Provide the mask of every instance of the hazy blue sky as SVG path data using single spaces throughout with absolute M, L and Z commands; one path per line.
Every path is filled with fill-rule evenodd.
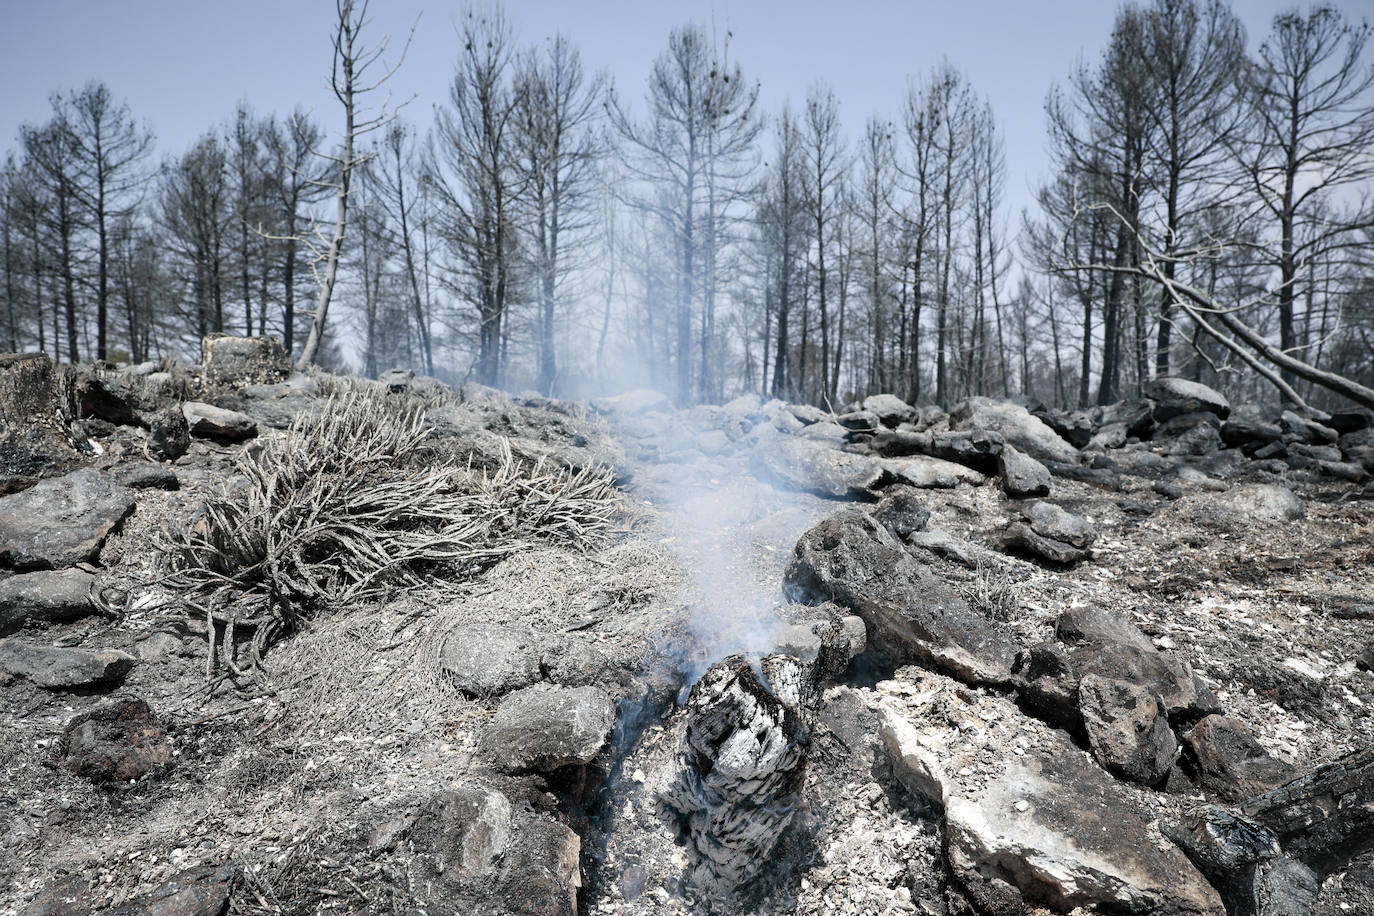
M 1063 80 L 1081 55 L 1095 61 L 1107 40 L 1117 4 L 1108 0 L 997 0 L 826 0 L 644 2 L 511 0 L 505 6 L 523 44 L 562 31 L 578 45 L 589 68 L 605 68 L 624 97 L 639 101 L 648 69 L 672 27 L 693 18 L 734 35 L 733 54 L 749 77 L 761 80 L 763 108 L 774 112 L 786 97 L 800 103 L 812 82 L 821 78 L 836 88 L 846 128 L 856 136 L 869 115 L 897 116 L 909 76 L 924 74 L 944 56 L 962 69 L 978 92 L 990 98 L 1006 134 L 1010 214 L 1029 202 L 1031 186 L 1045 173 L 1043 101 L 1051 82 Z M 158 156 L 179 151 L 211 126 L 228 120 L 238 99 L 247 99 L 259 113 L 285 112 L 300 102 L 331 130 L 341 121 L 326 88 L 333 0 L 7 0 L 0 36 L 0 138 L 12 149 L 20 124 L 46 118 L 50 92 L 101 78 L 156 130 Z M 416 36 L 395 84 L 398 99 L 416 95 L 405 115 L 426 126 L 434 104 L 444 98 L 452 71 L 460 3 L 415 0 L 372 0 L 372 37 L 390 33 L 396 51 L 418 15 Z M 1264 37 L 1274 12 L 1292 6 L 1279 0 L 1243 0 L 1232 4 L 1249 29 L 1251 48 Z M 1351 14 L 1365 14 L 1374 0 L 1352 0 L 1343 6 Z

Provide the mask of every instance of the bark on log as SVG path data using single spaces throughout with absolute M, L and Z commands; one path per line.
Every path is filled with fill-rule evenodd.
M 1210 804 L 1189 811 L 1180 821 L 1165 824 L 1165 833 L 1178 844 L 1219 890 L 1231 916 L 1304 916 L 1312 911 L 1324 876 L 1345 866 L 1352 858 L 1374 847 L 1374 748 L 1364 748 L 1322 765 L 1276 789 L 1244 801 L 1235 812 Z

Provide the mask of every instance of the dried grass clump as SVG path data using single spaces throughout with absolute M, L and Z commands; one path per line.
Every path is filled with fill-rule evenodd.
M 1018 599 L 1016 586 L 1003 568 L 979 561 L 972 580 L 959 589 L 974 610 L 989 619 L 1006 622 L 1011 620 L 1017 607 Z
M 601 469 L 574 472 L 516 462 L 506 445 L 501 464 L 493 470 L 424 464 L 418 449 L 426 435 L 420 408 L 383 392 L 352 389 L 328 400 L 321 417 L 299 419 L 284 437 L 246 455 L 238 464 L 247 486 L 206 503 L 203 515 L 190 532 L 169 537 L 163 545 L 170 565 L 168 584 L 186 607 L 204 615 L 211 633 L 210 671 L 217 656 L 235 677 L 256 674 L 268 644 L 311 615 L 338 611 L 396 585 L 416 585 L 428 578 L 467 579 L 511 554 L 543 541 L 584 548 L 608 534 L 617 503 L 610 475 Z M 249 631 L 246 662 L 239 664 L 240 635 Z

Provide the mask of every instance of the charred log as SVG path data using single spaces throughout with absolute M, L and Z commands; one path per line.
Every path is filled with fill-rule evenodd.
M 1235 813 L 1211 804 L 1191 810 L 1181 821 L 1166 825 L 1166 833 L 1180 846 L 1220 891 L 1231 916 L 1281 916 L 1311 912 L 1324 877 L 1374 846 L 1374 748 L 1365 748 L 1323 765 L 1280 787 L 1242 802 Z
M 696 889 L 710 899 L 725 899 L 760 874 L 778 840 L 794 818 L 805 770 L 809 738 L 803 714 L 813 704 L 817 688 L 813 670 L 789 656 L 774 655 L 763 659 L 761 676 L 742 655 L 733 655 L 713 665 L 692 689 L 684 712 L 687 717 L 678 780 L 663 794 L 662 802 L 680 824 Z

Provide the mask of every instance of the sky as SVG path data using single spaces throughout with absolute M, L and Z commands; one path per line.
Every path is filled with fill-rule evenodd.
M 732 55 L 748 77 L 761 82 L 760 103 L 766 112 L 778 111 L 786 99 L 798 106 L 818 79 L 834 87 L 851 144 L 870 115 L 898 119 L 908 83 L 946 58 L 962 70 L 977 92 L 990 100 L 1004 133 L 1007 155 L 1007 217 L 1030 205 L 1034 188 L 1048 173 L 1042 103 L 1051 84 L 1063 81 L 1079 60 L 1095 62 L 1106 44 L 1117 4 L 1108 0 L 701 0 L 579 0 L 507 0 L 505 7 L 521 44 L 531 44 L 561 31 L 577 45 L 589 70 L 604 70 L 624 99 L 639 104 L 648 70 L 672 28 L 692 19 L 732 38 Z M 328 91 L 333 0 L 0 0 L 5 9 L 0 43 L 0 149 L 15 149 L 20 125 L 48 117 L 50 93 L 102 79 L 157 135 L 157 156 L 177 154 L 207 130 L 229 120 L 239 100 L 247 100 L 258 114 L 284 113 L 301 104 L 328 130 L 341 124 L 339 108 Z M 369 37 L 390 36 L 393 60 L 414 24 L 414 38 L 392 85 L 395 100 L 411 99 L 402 114 L 423 127 L 431 123 L 433 105 L 444 102 L 458 46 L 460 3 L 419 0 L 371 0 Z M 1237 0 L 1231 4 L 1249 30 L 1251 49 L 1262 39 L 1274 14 L 1293 5 L 1279 0 Z M 1352 15 L 1363 15 L 1374 0 L 1349 0 L 1342 6 Z

